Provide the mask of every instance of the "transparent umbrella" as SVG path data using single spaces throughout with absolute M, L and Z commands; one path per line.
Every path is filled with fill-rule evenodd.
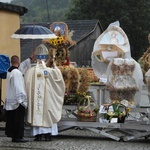
M 56 38 L 58 37 L 47 28 L 42 26 L 36 25 L 27 25 L 29 26 L 25 26 L 17 30 L 11 37 L 11 38 L 22 39 L 47 39 Z
M 22 49 L 21 56 L 21 57 L 23 61 L 26 57 L 26 52 L 27 54 L 26 50 L 28 49 L 30 49 L 34 50 L 38 45 L 42 43 L 41 40 L 46 39 L 58 38 L 57 37 L 57 36 L 47 28 L 42 26 L 36 25 L 29 25 L 22 27 L 15 32 L 14 33 L 11 37 L 12 38 L 17 39 L 21 39 L 21 51 Z M 29 40 L 32 39 L 32 41 Z

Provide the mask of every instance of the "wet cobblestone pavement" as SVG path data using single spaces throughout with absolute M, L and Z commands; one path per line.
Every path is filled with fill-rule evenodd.
M 68 130 L 61 132 L 60 132 L 58 136 L 54 136 L 52 137 L 52 141 L 48 142 L 43 141 L 39 142 L 35 142 L 33 137 L 30 136 L 30 131 L 28 130 L 25 131 L 25 138 L 30 140 L 26 143 L 13 143 L 11 142 L 11 138 L 7 138 L 4 134 L 4 130 L 0 130 L 0 150 L 150 150 L 150 138 L 147 139 L 143 138 L 136 140 L 126 142 L 120 141 L 119 142 L 102 136 L 98 134 L 88 130 L 82 129 L 77 129 L 73 128 L 73 129 Z

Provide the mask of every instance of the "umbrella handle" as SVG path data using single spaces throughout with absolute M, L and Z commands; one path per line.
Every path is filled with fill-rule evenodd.
M 53 68 L 56 68 L 55 57 L 56 53 L 56 49 L 53 49 L 53 60 L 52 58 L 53 64 Z
M 56 68 L 56 64 L 54 60 L 53 65 L 54 70 Z

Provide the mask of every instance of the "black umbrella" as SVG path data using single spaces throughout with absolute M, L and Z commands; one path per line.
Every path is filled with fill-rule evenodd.
M 56 38 L 58 37 L 47 28 L 42 26 L 36 25 L 27 25 L 29 26 L 25 26 L 17 30 L 11 37 L 11 38 L 22 39 L 47 39 Z

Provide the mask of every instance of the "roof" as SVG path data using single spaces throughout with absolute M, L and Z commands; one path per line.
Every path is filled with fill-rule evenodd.
M 74 32 L 73 37 L 72 35 L 72 40 L 76 41 L 77 44 L 79 42 L 86 37 L 94 31 L 96 26 L 99 25 L 100 29 L 102 30 L 101 24 L 100 24 L 99 20 L 68 20 L 70 21 L 66 21 L 64 22 L 68 25 L 68 29 L 69 31 L 73 30 Z M 22 57 L 21 55 L 22 60 L 26 59 L 30 54 L 33 49 L 36 48 L 40 43 L 41 45 L 41 40 L 35 40 L 25 39 L 27 40 L 21 39 L 21 49 L 22 53 L 21 51 Z M 40 25 L 48 28 L 49 30 L 51 23 L 35 23 L 36 25 Z M 34 25 L 32 24 L 21 24 L 21 27 L 28 25 Z M 29 52 L 30 50 L 30 53 Z
M 28 9 L 24 7 L 10 4 L 8 3 L 4 3 L 0 2 L 0 10 L 3 10 L 11 12 L 17 13 L 21 16 L 25 14 L 26 12 L 27 14 Z
M 71 30 L 75 31 L 73 35 L 72 40 L 76 41 L 77 42 L 81 41 L 81 40 L 94 31 L 96 25 L 99 24 L 99 25 L 102 31 L 102 28 L 100 24 L 99 20 L 71 20 L 69 21 L 64 22 L 68 25 L 68 28 L 71 32 Z

